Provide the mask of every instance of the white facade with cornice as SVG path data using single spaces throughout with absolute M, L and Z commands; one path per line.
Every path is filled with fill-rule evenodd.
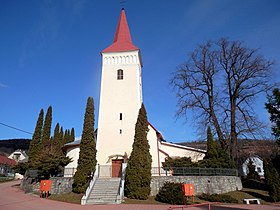
M 139 50 L 134 51 L 124 52 L 106 52 L 102 53 L 102 72 L 99 113 L 97 143 L 97 160 L 99 164 L 111 164 L 111 158 L 121 157 L 130 154 L 134 136 L 135 125 L 137 120 L 138 113 L 142 103 L 141 60 L 139 54 Z M 121 75 L 117 73 L 121 71 Z
M 113 43 L 101 52 L 102 58 L 102 67 L 101 86 L 99 112 L 98 123 L 97 140 L 96 144 L 97 150 L 97 161 L 101 166 L 106 165 L 104 174 L 107 176 L 119 176 L 122 169 L 122 163 L 126 162 L 132 150 L 132 145 L 134 140 L 135 126 L 140 108 L 143 102 L 142 95 L 142 62 L 139 48 L 134 45 L 132 41 L 124 10 L 122 10 Z M 150 153 L 152 157 L 152 167 L 156 168 L 154 175 L 161 175 L 160 168 L 167 157 L 182 157 L 184 156 L 191 157 L 192 161 L 197 161 L 203 159 L 206 151 L 165 142 L 160 133 L 149 123 L 149 130 L 147 137 L 150 147 Z M 73 162 L 69 164 L 66 168 L 76 168 L 79 156 L 79 142 L 73 142 L 64 146 L 68 157 L 72 158 Z

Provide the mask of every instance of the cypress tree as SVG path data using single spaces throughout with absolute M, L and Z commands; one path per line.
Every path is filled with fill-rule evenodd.
M 143 103 L 140 109 L 138 117 L 135 128 L 135 134 L 132 149 L 131 155 L 129 159 L 126 171 L 125 186 L 125 193 L 127 197 L 135 199 L 143 199 L 141 200 L 147 199 L 150 193 L 151 171 L 151 165 L 152 159 L 149 151 L 150 147 L 147 138 L 148 127 L 148 123 L 146 111 Z
M 80 150 L 77 170 L 74 176 L 74 181 L 72 186 L 73 192 L 78 193 L 84 193 L 86 190 L 88 186 L 91 176 L 95 171 L 96 162 L 96 145 L 94 133 L 94 103 L 93 98 L 89 97 L 87 101 L 86 112 L 85 112 L 83 129 L 81 141 L 80 146 Z
M 64 138 L 63 142 L 66 144 L 70 142 L 71 142 L 71 137 L 70 130 L 68 129 L 65 130 Z
M 53 107 L 49 106 L 47 111 L 45 119 L 43 128 L 42 143 L 43 148 L 49 147 L 50 145 L 51 126 L 52 120 L 52 108 Z
M 61 153 L 61 149 L 62 143 L 60 140 L 60 127 L 59 123 L 57 123 L 54 130 L 54 134 L 52 144 L 52 152 L 53 150 L 56 154 L 60 154 Z
M 70 136 L 70 142 L 76 141 L 75 140 L 75 131 L 73 127 L 71 130 L 71 135 L 70 133 L 71 138 Z
M 30 168 L 34 168 L 36 164 L 37 159 L 41 151 L 41 142 L 43 123 L 44 113 L 43 109 L 41 109 L 39 114 L 34 132 L 32 138 L 32 140 L 29 147 L 29 166 Z
M 64 131 L 62 126 L 61 126 L 59 134 L 59 141 L 62 146 L 65 144 L 64 139 Z
M 213 136 L 211 130 L 211 129 L 209 126 L 207 129 L 207 152 L 205 156 L 205 159 L 214 158 L 218 158 L 218 150 L 217 152 L 218 148 L 217 143 L 214 141 Z

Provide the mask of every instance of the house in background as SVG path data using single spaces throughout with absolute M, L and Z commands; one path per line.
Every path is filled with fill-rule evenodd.
M 264 176 L 264 172 L 263 163 L 263 159 L 260 157 L 256 155 L 254 155 L 249 157 L 244 161 L 244 163 L 242 165 L 242 170 L 241 172 L 244 177 L 246 177 L 249 172 L 248 165 L 250 161 L 251 160 L 255 166 L 255 170 L 263 180 Z
M 19 149 L 15 151 L 8 156 L 8 158 L 15 160 L 17 163 L 23 162 L 27 162 L 28 160 L 28 156 L 25 151 L 24 151 L 20 149 Z
M 12 167 L 16 165 L 16 161 L 5 156 L 1 154 L 0 155 L 0 175 L 5 176 L 13 176 L 13 172 Z

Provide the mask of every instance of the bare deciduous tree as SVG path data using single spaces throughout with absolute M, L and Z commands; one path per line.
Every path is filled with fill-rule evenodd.
M 208 42 L 197 47 L 191 55 L 189 59 L 185 64 L 180 66 L 174 74 L 171 80 L 172 85 L 176 91 L 178 99 L 178 116 L 184 116 L 188 110 L 192 110 L 196 114 L 195 118 L 201 123 L 205 125 L 211 125 L 215 130 L 221 146 L 225 150 L 229 150 L 233 158 L 237 158 L 237 138 L 241 135 L 255 135 L 262 125 L 257 119 L 252 105 L 256 96 L 269 90 L 274 86 L 271 81 L 271 77 L 273 61 L 267 60 L 262 56 L 257 54 L 257 50 L 244 47 L 240 41 L 230 41 L 226 39 L 221 39 L 216 42 Z

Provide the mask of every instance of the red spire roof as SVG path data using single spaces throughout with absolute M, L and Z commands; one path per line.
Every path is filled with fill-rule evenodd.
M 135 46 L 132 42 L 132 41 L 128 24 L 126 18 L 125 12 L 124 9 L 122 9 L 118 24 L 113 42 L 114 43 L 109 46 L 101 52 L 118 52 L 127 51 L 138 50 L 139 48 Z

